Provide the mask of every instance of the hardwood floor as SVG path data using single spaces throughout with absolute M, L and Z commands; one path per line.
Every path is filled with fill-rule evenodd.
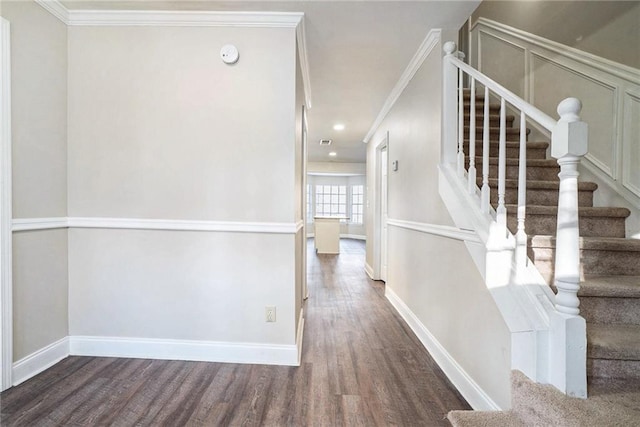
M 305 307 L 306 321 L 301 367 L 294 367 L 110 358 L 70 357 L 30 380 L 0 394 L 1 426 L 91 426 L 102 425 L 125 426 L 139 425 L 194 426 L 375 426 L 395 425 L 412 426 L 446 426 L 445 414 L 451 409 L 469 409 L 468 405 L 452 386 L 415 336 L 384 297 L 384 283 L 369 280 L 364 271 L 364 242 L 342 239 L 340 255 L 316 255 L 311 240 L 308 247 L 308 283 L 310 295 Z

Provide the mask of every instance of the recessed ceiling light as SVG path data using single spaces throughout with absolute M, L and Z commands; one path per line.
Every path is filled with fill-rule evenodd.
M 333 129 L 337 131 L 341 131 L 345 129 L 345 125 L 343 124 L 335 124 L 333 127 Z
M 337 153 L 335 152 L 331 152 L 330 151 L 329 156 L 333 157 L 337 156 Z

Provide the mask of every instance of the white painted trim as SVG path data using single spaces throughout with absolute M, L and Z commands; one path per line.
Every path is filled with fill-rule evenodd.
M 409 83 L 423 63 L 440 41 L 441 33 L 441 29 L 432 29 L 425 38 L 393 89 L 389 95 L 376 119 L 373 123 L 369 131 L 363 139 L 363 143 L 368 143 L 393 107 Z
M 374 271 L 372 267 L 366 262 L 365 263 L 365 271 L 369 278 L 373 280 L 375 280 L 374 277 Z
M 69 337 L 65 337 L 23 358 L 13 364 L 13 386 L 16 386 L 40 373 L 54 365 L 63 359 L 69 356 Z
M 305 95 L 305 100 L 306 108 L 308 109 L 312 108 L 311 90 L 311 86 L 307 46 L 306 39 L 305 21 L 304 16 L 302 16 L 296 30 L 298 53 L 299 57 L 304 89 Z M 307 124 L 305 119 L 304 123 L 306 131 Z
M 69 220 L 65 217 L 52 217 L 48 218 L 34 218 L 14 219 L 12 223 L 12 229 L 14 232 L 21 231 L 42 230 L 66 228 L 69 228 Z
M 304 326 L 305 324 L 304 309 L 301 308 L 299 316 L 298 327 L 296 337 L 296 345 L 298 353 L 297 358 L 297 365 L 295 366 L 300 366 L 301 362 L 303 346 Z
M 304 14 L 299 12 L 286 12 L 204 11 L 156 11 L 134 10 L 69 10 L 68 26 L 151 26 L 212 27 L 247 27 L 270 28 L 294 28 L 298 26 Z
M 35 2 L 46 10 L 65 24 L 68 24 L 69 20 L 69 12 L 61 2 L 57 0 L 35 0 Z
M 389 286 L 385 286 L 385 296 L 416 335 L 445 374 L 474 410 L 501 410 L 498 404 L 485 392 L 453 357 L 448 352 L 440 343 L 437 339 L 401 299 L 391 290 Z
M 208 362 L 298 366 L 298 359 L 299 349 L 297 344 L 286 345 L 255 343 L 245 343 L 160 339 L 89 336 L 70 336 L 70 355 L 79 356 L 141 358 L 168 360 L 203 361 Z
M 434 224 L 425 223 L 393 219 L 388 219 L 387 222 L 388 225 L 438 236 L 469 242 L 479 243 L 483 243 L 482 241 L 474 231 L 467 230 L 456 227 Z
M 340 234 L 340 238 L 352 239 L 357 240 L 361 240 L 365 241 L 366 240 L 366 236 L 365 235 L 349 234 Z
M 10 22 L 0 17 L 0 89 L 1 93 L 0 108 L 0 249 L 0 364 L 1 371 L 0 382 L 0 391 L 7 389 L 12 385 L 12 363 L 13 355 L 12 347 L 13 337 L 12 290 L 12 235 L 11 231 L 12 211 L 12 144 L 11 121 L 11 62 L 10 39 Z
M 102 218 L 88 217 L 53 217 L 51 218 L 34 218 L 14 219 L 12 228 L 14 232 L 36 230 L 43 230 L 61 228 L 86 228 L 119 229 L 160 230 L 173 231 L 233 232 L 281 234 L 295 234 L 304 228 L 304 222 L 301 220 L 290 223 L 214 221 L 173 220 L 161 219 Z
M 543 48 L 562 55 L 584 64 L 614 75 L 623 79 L 640 84 L 640 73 L 635 68 L 591 54 L 587 52 L 556 42 L 486 18 L 480 17 L 474 24 L 471 30 L 475 29 L 479 25 L 499 31 L 513 36 Z

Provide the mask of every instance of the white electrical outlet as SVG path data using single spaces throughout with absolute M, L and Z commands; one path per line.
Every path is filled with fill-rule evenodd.
M 276 322 L 276 307 L 274 306 L 266 306 L 265 308 L 265 312 L 266 322 Z

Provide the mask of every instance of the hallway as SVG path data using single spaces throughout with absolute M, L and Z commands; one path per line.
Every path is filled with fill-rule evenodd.
M 69 357 L 31 380 L 0 394 L 1 421 L 2 426 L 27 425 L 168 425 L 172 426 L 191 425 L 209 426 L 224 425 L 274 426 L 289 425 L 353 426 L 394 425 L 446 426 L 445 415 L 449 410 L 469 408 L 412 333 L 384 297 L 384 284 L 367 279 L 364 269 L 364 241 L 341 240 L 341 255 L 315 255 L 312 239 L 308 243 L 308 283 L 310 295 L 305 307 L 306 320 L 301 367 L 292 367 L 112 358 Z

